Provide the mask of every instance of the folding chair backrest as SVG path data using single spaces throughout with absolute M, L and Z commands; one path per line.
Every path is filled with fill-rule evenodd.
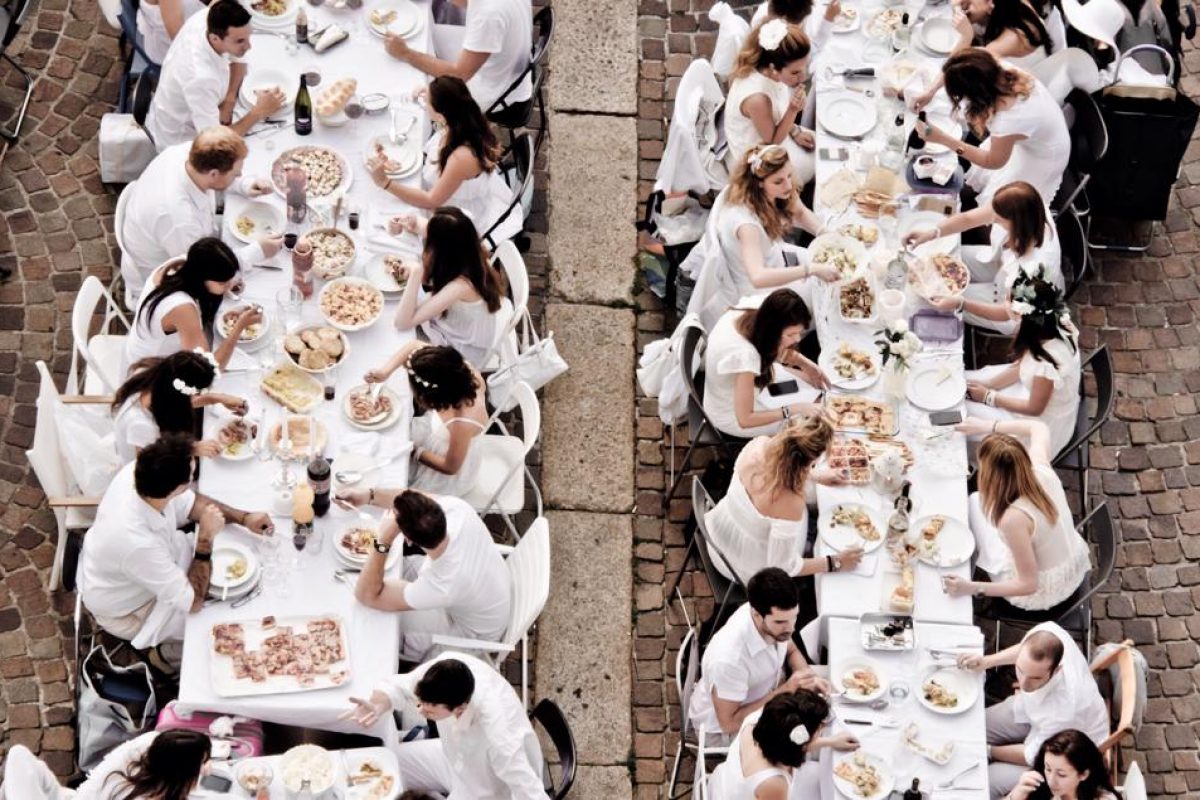
M 11 7 L 0 8 L 0 23 L 3 23 L 3 29 L 0 29 L 0 53 L 6 52 L 8 47 L 15 38 L 21 26 L 33 5 L 33 0 L 14 0 Z
M 697 549 L 714 597 L 720 601 L 732 589 L 744 589 L 740 580 L 731 580 L 715 567 L 718 558 L 730 574 L 736 574 L 726 558 L 719 548 L 712 543 L 707 530 L 705 515 L 715 504 L 698 475 L 693 478 L 693 512 L 696 522 L 696 531 Z
M 675 683 L 680 705 L 681 721 L 681 735 L 686 735 L 690 726 L 689 711 L 691 698 L 699 677 L 701 658 L 699 635 L 697 628 L 693 626 L 689 629 L 682 642 L 676 658 Z
M 568 722 L 561 709 L 551 699 L 543 699 L 534 708 L 530 714 L 531 722 L 535 722 L 543 728 L 555 749 L 560 770 L 558 785 L 553 785 L 552 779 L 547 789 L 547 795 L 554 800 L 559 800 L 566 797 L 574 782 L 578 757 L 575 741 Z
M 1075 293 L 1088 271 L 1090 257 L 1084 227 L 1074 208 L 1067 206 L 1060 211 L 1055 220 L 1056 235 L 1061 246 L 1061 260 L 1065 292 L 1065 297 L 1069 299 Z
M 1082 366 L 1085 371 L 1090 368 L 1094 376 L 1096 388 L 1096 399 L 1095 412 L 1089 415 L 1086 398 L 1081 398 L 1076 425 L 1076 434 L 1068 444 L 1055 456 L 1053 464 L 1057 466 L 1086 441 L 1111 417 L 1115 403 L 1115 374 L 1111 355 L 1106 345 L 1101 345 L 1084 360 Z
M 550 587 L 550 540 L 548 522 L 544 517 L 537 517 L 517 543 L 505 561 L 513 583 L 513 596 L 509 625 L 505 635 L 505 644 L 515 645 L 523 639 L 536 622 L 547 601 Z
M 691 326 L 685 331 L 684 336 L 680 349 L 680 361 L 681 373 L 689 396 L 696 406 L 703 408 L 703 368 L 702 364 L 693 370 L 696 355 L 705 337 L 704 331 L 699 326 Z
M 119 195 L 114 215 L 114 232 L 118 247 L 123 254 L 126 249 L 124 244 L 123 227 L 128 206 L 137 182 L 133 181 L 126 186 Z
M 505 210 L 483 234 L 481 238 L 488 246 L 494 252 L 500 244 L 494 240 L 494 232 L 520 207 L 526 220 L 531 213 L 534 188 L 535 139 L 530 133 L 522 133 L 515 139 L 503 155 L 498 166 L 513 193 L 508 205 Z
M 1114 570 L 1117 546 L 1114 522 L 1106 502 L 1102 503 L 1092 511 L 1084 521 L 1085 538 L 1096 547 L 1096 560 L 1091 573 L 1089 597 L 1110 579 Z
M 121 0 L 121 10 L 119 16 L 122 33 L 127 42 L 137 50 L 141 51 L 141 40 L 137 25 L 137 18 L 139 7 L 139 0 Z
M 526 265 L 519 251 L 514 243 L 506 240 L 498 245 L 492 257 L 493 263 L 498 264 L 505 274 L 510 290 L 513 304 L 514 314 L 519 315 L 527 307 L 530 293 L 529 277 Z
M 1115 775 L 1121 739 L 1128 733 L 1134 732 L 1139 693 L 1138 683 L 1140 679 L 1137 660 L 1130 641 L 1126 640 L 1122 645 L 1109 648 L 1089 665 L 1093 676 L 1107 672 L 1115 663 L 1117 672 L 1112 694 L 1119 699 L 1118 708 L 1112 709 L 1116 722 L 1106 739 L 1098 745 L 1109 766 L 1110 772 Z
M 91 336 L 91 323 L 99 305 L 104 302 L 104 315 L 101 331 L 107 333 L 113 320 L 118 319 L 127 324 L 112 298 L 97 277 L 93 275 L 85 279 L 77 294 L 73 308 L 71 325 L 74 347 L 71 365 L 71 377 L 77 380 L 79 365 L 74 355 L 82 357 L 85 365 L 93 369 L 105 383 L 108 391 L 115 392 L 120 384 L 119 376 L 108 373 L 104 366 L 92 358 L 89 348 L 89 343 Z
M 36 415 L 33 444 L 26 454 L 46 497 L 65 497 L 72 494 L 73 479 L 63 458 L 56 417 L 61 411 L 59 393 L 45 361 L 38 360 L 36 366 L 39 376 L 39 391 L 36 403 Z M 66 514 L 65 509 L 55 508 L 55 515 Z
M 1066 97 L 1063 105 L 1071 107 L 1073 120 L 1070 130 L 1071 150 L 1069 161 L 1070 167 L 1084 174 L 1090 174 L 1096 163 L 1103 159 L 1108 150 L 1108 136 L 1107 129 L 1098 105 L 1091 95 L 1080 89 L 1073 89 Z
M 524 456 L 528 457 L 535 444 L 540 433 L 541 419 L 540 406 L 535 391 L 526 383 L 522 381 L 514 384 L 513 391 L 521 413 L 522 425 L 522 438 L 524 450 Z
M 132 114 L 136 123 L 145 130 L 146 121 L 157 86 L 159 75 L 159 68 L 149 67 L 142 72 L 138 78 L 134 90 L 132 106 Z M 147 136 L 153 138 L 147 129 Z M 126 196 L 123 191 L 122 197 Z
M 554 13 L 551 6 L 545 6 L 536 13 L 533 18 L 533 23 L 537 31 L 532 43 L 531 56 L 531 64 L 540 65 L 544 59 L 552 39 L 554 26 Z

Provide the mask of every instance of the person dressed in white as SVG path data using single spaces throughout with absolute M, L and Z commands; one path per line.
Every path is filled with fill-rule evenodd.
M 245 70 L 245 66 L 232 60 L 244 57 L 251 48 L 251 16 L 237 0 L 214 0 L 205 14 L 194 14 L 185 22 L 172 43 L 164 61 L 156 90 L 147 116 L 146 127 L 159 151 L 173 145 L 191 141 L 199 131 L 225 123 L 242 136 L 256 124 L 266 119 L 284 106 L 285 96 L 279 86 L 259 91 L 255 103 L 242 118 L 234 120 L 232 112 Z
M 140 649 L 169 640 L 181 640 L 187 615 L 200 611 L 209 588 L 213 539 L 229 520 L 261 535 L 271 535 L 274 529 L 268 514 L 238 510 L 192 491 L 189 487 L 194 465 L 194 440 L 185 434 L 168 434 L 141 450 L 136 460 L 118 471 L 98 506 L 95 521 L 84 539 L 78 570 L 78 582 L 83 602 L 102 629 Z M 198 523 L 195 536 L 180 530 L 189 520 Z
M 802 186 L 812 180 L 815 173 L 814 134 L 796 125 L 797 115 L 804 109 L 806 100 L 805 84 L 811 43 L 799 25 L 791 25 L 781 19 L 774 19 L 751 31 L 740 51 L 732 74 L 725 107 L 724 124 L 728 146 L 726 163 L 731 173 L 735 171 L 750 149 L 759 144 L 781 144 L 787 151 L 796 185 Z
M 977 134 L 987 133 L 987 139 L 979 146 L 971 145 L 925 122 L 917 121 L 916 128 L 926 141 L 948 147 L 973 164 L 966 177 L 967 184 L 977 192 L 979 204 L 986 203 L 999 188 L 1017 180 L 1025 180 L 1034 185 L 1041 197 L 1052 200 L 1057 192 L 1070 155 L 1070 137 L 1061 108 L 1043 85 L 1029 73 L 1003 64 L 990 52 L 982 48 L 969 48 L 950 57 L 942 66 L 942 75 L 951 104 L 959 110 Z
M 720 316 L 743 297 L 803 280 L 813 275 L 830 282 L 840 278 L 838 271 L 830 264 L 809 264 L 806 250 L 784 246 L 783 237 L 797 225 L 815 236 L 822 231 L 823 225 L 799 197 L 787 150 L 781 145 L 770 144 L 752 147 L 733 173 L 729 185 L 718 196 L 710 213 L 703 238 L 680 266 L 685 273 L 696 276 L 697 283 L 689 303 L 688 312 L 697 314 L 706 330 L 712 330 Z M 799 266 L 786 266 L 791 257 Z
M 688 715 L 694 730 L 725 741 L 736 734 L 747 716 L 763 707 L 771 698 L 805 688 L 828 694 L 831 685 L 813 671 L 792 639 L 799 612 L 796 586 L 789 575 L 777 567 L 769 567 L 754 575 L 747 585 L 748 602 L 735 611 L 712 637 L 703 654 L 700 675 L 692 694 Z M 785 665 L 790 674 L 784 679 Z
M 480 374 L 454 348 L 432 345 L 416 340 L 405 344 L 382 368 L 369 370 L 364 377 L 367 383 L 383 383 L 398 369 L 404 367 L 415 404 L 421 412 L 412 422 L 413 470 L 410 474 L 409 487 L 430 493 L 463 496 L 474 487 L 481 461 L 481 450 L 474 445 L 485 429 L 488 418 L 485 397 L 486 384 Z
M 1050 452 L 1053 457 L 1073 439 L 1080 402 L 1081 359 L 1078 347 L 1078 335 L 1061 294 L 1044 276 L 1040 269 L 1032 276 L 1020 269 L 1011 289 L 1013 298 L 1008 307 L 1010 315 L 1019 321 L 1011 349 L 1016 361 L 966 372 L 968 395 L 967 414 L 986 419 L 1038 419 L 1050 429 Z
M 991 576 L 991 582 L 978 582 L 955 576 L 943 577 L 944 590 L 951 595 L 983 595 L 1002 598 L 1012 605 L 1025 610 L 1046 610 L 1071 598 L 1092 568 L 1089 547 L 1073 526 L 1071 511 L 1062 484 L 1050 463 L 1047 426 L 1032 420 L 998 422 L 969 418 L 958 429 L 973 436 L 990 430 L 979 447 L 979 490 L 970 497 L 969 522 L 977 544 L 977 565 Z M 1030 441 L 1028 450 L 1017 437 L 1024 436 Z
M 829 558 L 803 558 L 808 529 L 806 486 L 809 476 L 818 483 L 837 485 L 844 483 L 843 477 L 827 468 L 814 470 L 814 464 L 824 455 L 833 436 L 832 426 L 824 416 L 815 415 L 792 421 L 775 435 L 757 437 L 743 448 L 736 461 L 728 492 L 705 517 L 711 547 L 721 554 L 713 559 L 717 569 L 728 578 L 747 583 L 752 576 L 768 566 L 779 567 L 795 578 L 855 567 L 863 555 L 861 547 L 849 548 Z
M 390 55 L 433 77 L 450 76 L 466 82 L 472 95 L 483 110 L 488 112 L 501 96 L 509 104 L 530 100 L 532 88 L 530 78 L 525 74 L 530 62 L 532 46 L 532 5 L 530 0 L 452 0 L 454 6 L 465 10 L 465 25 L 435 24 L 433 34 L 435 55 L 429 55 L 412 48 L 402 36 L 387 36 L 385 47 Z M 519 81 L 512 94 L 505 94 Z
M 216 192 L 227 190 L 253 197 L 272 192 L 269 181 L 240 176 L 248 150 L 242 137 L 229 128 L 219 126 L 202 130 L 193 141 L 163 150 L 147 167 L 139 179 L 124 190 L 130 197 L 123 199 L 121 274 L 125 285 L 125 300 L 128 308 L 135 308 L 150 272 L 172 258 L 182 256 L 195 241 L 204 237 L 219 236 L 215 214 Z M 275 255 L 282 246 L 282 234 L 262 237 L 238 251 L 238 260 L 243 269 Z
M 825 4 L 823 13 L 816 14 L 813 0 L 765 0 L 756 9 L 751 19 L 750 27 L 756 27 L 771 19 L 781 19 L 792 25 L 801 25 L 812 44 L 813 50 L 820 50 L 831 34 L 831 24 L 841 14 L 842 8 L 839 0 L 833 0 Z
M 776 433 L 793 417 L 820 415 L 822 408 L 814 403 L 801 401 L 801 397 L 815 398 L 817 390 L 827 387 L 828 381 L 821 368 L 795 350 L 812 320 L 807 306 L 797 293 L 789 289 L 778 289 L 765 297 L 749 299 L 726 312 L 709 334 L 704 353 L 705 388 L 702 407 L 718 429 L 733 436 L 745 438 Z M 776 364 L 787 378 L 794 376 L 804 381 L 811 393 L 806 395 L 796 394 L 796 402 L 780 407 L 761 407 L 759 393 L 776 379 Z
M 382 715 L 394 709 L 411 716 L 414 712 L 437 724 L 438 738 L 402 743 L 392 748 L 397 757 L 406 788 L 445 794 L 448 800 L 545 800 L 547 794 L 542 782 L 543 758 L 539 744 L 518 694 L 494 668 L 476 658 L 458 653 L 448 653 L 435 657 L 414 670 L 385 680 L 367 700 L 351 697 L 354 708 L 342 716 L 371 728 Z
M 203 732 L 172 728 L 164 732 L 149 731 L 117 746 L 88 774 L 87 779 L 74 790 L 61 787 L 55 774 L 24 745 L 16 745 L 7 753 L 0 792 L 0 800 L 124 800 L 133 797 L 155 800 L 188 796 L 197 786 L 200 779 L 210 771 L 211 739 Z
M 142 49 L 154 64 L 162 65 L 171 44 L 189 18 L 207 8 L 207 0 L 143 0 L 138 4 L 137 21 L 137 28 L 142 37 Z
M 1126 775 L 1126 784 L 1120 796 L 1112 783 L 1108 765 L 1097 744 L 1080 731 L 1068 728 L 1055 734 L 1044 741 L 1030 770 L 1024 773 L 1017 784 L 1007 796 L 1005 800 L 1042 800 L 1047 797 L 1057 800 L 1119 800 L 1122 796 L 1131 800 L 1147 797 L 1143 788 L 1141 794 L 1134 793 Z
M 963 654 L 958 657 L 958 667 L 979 671 L 1014 664 L 1017 678 L 1017 691 L 1005 701 L 987 708 L 986 719 L 989 764 L 988 782 L 992 798 L 1002 798 L 1016 786 L 1022 775 L 1035 761 L 1043 742 L 1064 729 L 1079 730 L 1096 744 L 1102 743 L 1109 733 L 1108 712 L 1084 654 L 1065 630 L 1055 622 L 1036 625 L 1019 643 L 992 655 Z
M 847 733 L 819 738 L 831 710 L 829 701 L 817 693 L 803 688 L 771 697 L 761 709 L 746 717 L 731 744 L 726 759 L 708 776 L 706 797 L 723 800 L 785 800 L 789 798 L 814 798 L 819 796 L 819 767 L 816 761 L 808 762 L 809 754 L 822 747 L 831 747 L 838 750 L 852 750 L 858 748 L 858 739 Z
M 1046 279 L 1060 291 L 1065 289 L 1061 263 L 1061 246 L 1051 221 L 1050 211 L 1034 186 L 1026 181 L 1016 181 L 998 189 L 990 201 L 975 209 L 953 215 L 931 229 L 914 230 L 905 237 L 905 246 L 916 247 L 941 237 L 954 235 L 979 227 L 990 226 L 990 245 L 962 245 L 960 253 L 971 274 L 971 282 L 960 297 L 930 297 L 931 304 L 943 311 L 961 311 L 966 323 L 1007 335 L 1016 334 L 1020 322 L 1010 312 L 1011 290 L 1020 270 L 1032 275 L 1040 267 L 1044 267 Z
M 358 506 L 366 503 L 393 509 L 381 523 L 374 550 L 357 582 L 355 592 L 358 600 L 371 608 L 403 612 L 401 655 L 407 660 L 421 662 L 433 647 L 434 634 L 497 641 L 502 638 L 509 620 L 512 589 L 511 576 L 486 527 L 473 508 L 458 498 L 443 496 L 436 497 L 416 490 L 370 489 L 338 492 L 338 500 Z M 406 543 L 420 547 L 427 555 L 405 557 L 401 580 L 385 579 L 384 573 L 389 551 L 400 536 Z

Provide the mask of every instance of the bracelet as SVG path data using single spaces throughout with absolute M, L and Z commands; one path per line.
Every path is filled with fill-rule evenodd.
M 386 191 L 390 191 L 390 188 L 392 183 L 392 179 L 388 178 L 382 188 Z
M 827 555 L 826 558 L 827 572 L 832 573 L 838 571 L 835 567 L 835 563 L 832 555 Z
M 781 407 L 782 415 L 782 419 L 785 421 L 790 420 L 790 409 L 786 406 Z
M 991 407 L 995 407 L 996 395 L 995 390 L 988 390 L 985 395 L 984 400 L 985 405 Z
M 375 489 L 371 488 L 369 491 L 368 504 L 374 504 L 375 500 Z
M 195 551 L 193 560 L 203 562 L 211 562 L 211 552 L 202 552 L 198 550 Z
M 992 434 L 996 433 L 997 426 L 998 424 L 998 420 L 994 420 L 992 424 L 991 431 Z

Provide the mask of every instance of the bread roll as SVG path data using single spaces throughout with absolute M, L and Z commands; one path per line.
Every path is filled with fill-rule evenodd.
M 336 81 L 331 84 L 318 95 L 315 102 L 315 109 L 318 115 L 326 117 L 340 113 L 356 91 L 357 83 L 355 79 L 345 78 Z

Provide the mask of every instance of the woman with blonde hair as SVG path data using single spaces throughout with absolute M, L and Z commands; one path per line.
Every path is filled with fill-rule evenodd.
M 788 246 L 789 255 L 794 256 L 798 266 L 786 266 L 784 236 L 797 226 L 815 235 L 824 228 L 814 213 L 801 202 L 795 183 L 787 150 L 781 145 L 754 146 L 739 164 L 729 184 L 718 196 L 710 213 L 705 235 L 682 265 L 684 272 L 698 277 L 688 308 L 689 313 L 696 313 L 707 330 L 712 330 L 721 314 L 744 296 L 787 285 L 815 275 L 826 281 L 834 281 L 841 277 L 834 266 L 808 264 L 806 250 Z
M 739 52 L 726 99 L 724 123 L 728 147 L 726 162 L 731 171 L 735 171 L 748 151 L 757 144 L 783 145 L 789 157 L 796 185 L 801 186 L 812 180 L 815 173 L 815 164 L 812 151 L 815 141 L 813 134 L 796 124 L 796 117 L 805 108 L 807 67 L 811 50 L 809 38 L 799 25 L 789 24 L 781 19 L 773 19 L 751 31 Z
M 807 534 L 809 479 L 824 485 L 842 485 L 845 477 L 827 468 L 814 467 L 826 452 L 834 433 L 830 421 L 821 414 L 793 420 L 775 435 L 754 438 L 738 455 L 727 495 L 704 517 L 712 543 L 725 558 L 714 558 L 716 568 L 729 578 L 747 582 L 757 572 L 769 566 L 779 567 L 795 578 L 854 568 L 862 556 L 862 548 L 853 548 L 826 558 L 803 558 Z
M 977 542 L 978 566 L 991 575 L 992 582 L 977 582 L 950 575 L 943 579 L 945 591 L 952 596 L 977 595 L 999 597 L 1024 610 L 1046 610 L 1070 598 L 1091 568 L 1089 548 L 1074 528 L 1066 493 L 1050 462 L 1050 436 L 1046 425 L 1036 420 L 991 421 L 970 416 L 957 429 L 970 436 L 986 434 L 979 449 L 978 491 L 970 496 L 970 525 Z

